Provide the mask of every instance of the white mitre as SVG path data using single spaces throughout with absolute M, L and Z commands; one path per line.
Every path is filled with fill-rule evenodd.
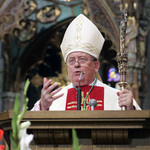
M 60 46 L 62 51 L 63 56 L 66 63 L 67 56 L 72 52 L 79 51 L 87 53 L 94 57 L 98 59 L 103 45 L 105 40 L 97 27 L 86 17 L 82 14 L 80 14 L 72 21 L 66 30 L 64 37 Z

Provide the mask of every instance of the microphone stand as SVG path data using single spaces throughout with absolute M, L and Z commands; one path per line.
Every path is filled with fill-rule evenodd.
M 81 90 L 80 83 L 81 77 L 83 73 L 81 72 L 79 79 L 79 85 L 77 91 L 77 110 L 81 110 Z

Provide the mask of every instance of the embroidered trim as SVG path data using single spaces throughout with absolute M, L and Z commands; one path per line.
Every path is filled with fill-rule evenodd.
M 97 103 L 102 103 L 102 100 L 97 100 Z
M 71 101 L 73 102 L 69 102 L 68 105 L 73 104 L 77 104 L 77 101 Z
M 97 104 L 97 106 L 104 106 L 101 104 Z
M 98 49 L 92 46 L 91 44 L 87 43 L 75 43 L 68 45 L 64 53 L 64 56 L 66 56 L 68 52 L 74 49 L 79 49 L 88 50 L 89 52 L 94 53 L 95 53 L 98 57 L 99 53 Z
M 67 106 L 68 109 L 73 108 L 77 108 L 77 106 L 75 105 L 71 106 Z

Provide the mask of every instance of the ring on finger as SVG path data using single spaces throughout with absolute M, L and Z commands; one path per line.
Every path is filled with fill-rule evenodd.
M 51 93 L 48 95 L 52 98 L 53 95 Z

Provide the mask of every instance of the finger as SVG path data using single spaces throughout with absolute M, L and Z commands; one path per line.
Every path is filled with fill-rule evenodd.
M 59 92 L 61 89 L 62 91 L 62 87 L 60 87 L 58 88 L 52 92 L 51 91 L 52 96 Z
M 51 100 L 52 101 L 56 100 L 64 95 L 64 93 L 59 94 L 61 95 L 53 96 Z
M 124 94 L 125 93 L 124 90 L 125 89 L 121 90 L 120 91 L 120 95 Z
M 51 92 L 49 95 L 51 98 L 53 96 Z
M 43 89 L 46 90 L 50 85 L 52 81 L 51 79 L 47 81 L 46 82 L 43 86 Z
M 126 105 L 122 103 L 120 103 L 119 106 L 121 107 L 125 106 L 126 108 Z
M 44 84 L 46 84 L 47 80 L 46 76 L 45 78 L 44 76 L 43 83 Z
M 127 95 L 123 94 L 120 93 L 118 97 L 119 100 L 121 100 L 125 98 L 126 96 Z
M 119 96 L 120 94 L 119 90 L 116 94 Z
M 120 94 L 128 93 L 132 92 L 126 89 L 122 89 L 120 92 Z
M 124 98 L 118 98 L 118 102 L 121 103 L 123 103 L 127 101 L 126 98 L 122 97 Z
M 119 107 L 120 106 L 126 106 L 127 102 L 125 99 L 122 99 L 118 100 Z
M 43 89 L 44 87 L 47 82 L 47 78 L 45 76 L 43 79 Z
M 48 87 L 47 92 L 49 95 L 51 91 L 58 86 L 58 83 L 56 81 L 55 83 Z

